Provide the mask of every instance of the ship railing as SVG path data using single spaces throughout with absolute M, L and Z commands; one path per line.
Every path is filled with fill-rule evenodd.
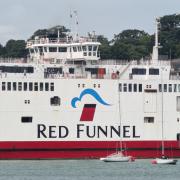
M 136 65 L 152 65 L 152 64 L 157 66 L 166 65 L 170 65 L 171 63 L 171 61 L 164 60 L 160 60 L 156 62 L 158 63 L 152 63 L 152 61 L 148 60 L 129 60 L 123 59 L 125 60 L 111 59 L 105 59 L 107 60 L 102 60 L 95 62 L 91 62 L 92 65 L 96 64 L 99 65 L 129 65 L 127 64 Z
M 25 58 L 0 58 L 0 63 L 26 63 L 27 61 L 27 59 Z
M 102 74 L 90 74 L 86 73 L 82 74 L 71 74 L 67 73 L 61 74 L 49 74 L 45 73 L 44 76 L 45 79 L 111 79 L 116 80 L 120 78 L 120 75 L 116 73 Z
M 43 38 L 31 40 L 27 41 L 27 47 L 28 47 L 35 44 L 63 44 L 76 43 L 91 42 L 97 42 L 97 38 L 81 37 L 75 40 L 70 37 L 65 37 L 67 38 Z

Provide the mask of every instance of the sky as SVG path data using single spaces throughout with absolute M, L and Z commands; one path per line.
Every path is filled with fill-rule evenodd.
M 110 40 L 114 37 L 114 34 L 118 34 L 122 31 L 128 29 L 136 29 L 143 30 L 149 34 L 153 34 L 155 26 L 154 21 L 156 17 L 160 17 L 165 15 L 176 14 L 180 14 L 180 0 L 0 0 L 0 44 L 5 45 L 8 40 L 13 39 L 17 40 L 22 39 L 27 40 L 36 30 L 41 29 L 49 28 L 58 25 L 63 25 L 68 28 L 72 27 L 73 31 L 75 28 L 75 18 L 70 19 L 70 12 L 77 11 L 78 15 L 78 31 L 80 35 L 85 35 L 89 32 L 95 31 L 99 35 L 103 35 Z

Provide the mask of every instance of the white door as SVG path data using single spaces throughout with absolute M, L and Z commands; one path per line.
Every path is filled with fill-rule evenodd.
M 157 93 L 155 92 L 145 92 L 144 95 L 144 112 L 149 113 L 147 112 L 152 113 L 153 113 L 157 111 Z

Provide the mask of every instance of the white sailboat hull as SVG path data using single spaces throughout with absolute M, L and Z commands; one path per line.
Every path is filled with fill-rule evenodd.
M 152 163 L 155 164 L 171 164 L 175 165 L 177 162 L 177 160 L 173 159 L 167 159 L 157 158 L 153 160 Z
M 120 152 L 116 153 L 115 153 L 103 158 L 100 158 L 101 161 L 108 162 L 125 162 L 134 161 L 134 158 L 131 156 L 125 156 Z
M 114 157 L 110 158 L 106 157 L 107 158 L 100 158 L 101 161 L 108 162 L 127 162 L 131 161 L 131 156 L 124 156 L 126 157 L 113 158 Z

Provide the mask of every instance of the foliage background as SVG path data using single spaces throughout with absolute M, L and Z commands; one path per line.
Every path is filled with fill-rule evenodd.
M 101 55 L 101 59 L 113 59 L 130 60 L 135 59 L 139 60 L 139 59 L 148 57 L 151 54 L 154 43 L 154 35 L 155 34 L 151 35 L 146 32 L 142 30 L 134 29 L 128 29 L 118 33 L 120 34 L 115 34 L 112 40 L 110 40 L 102 35 L 98 35 L 98 41 L 101 42 L 100 51 Z M 159 38 L 160 44 L 162 47 L 160 50 L 160 54 L 165 55 L 169 58 L 172 59 L 180 58 L 180 15 L 173 14 L 171 15 L 164 16 L 160 18 L 161 24 Z M 25 40 L 14 40 L 10 39 L 4 47 L 0 44 L 0 57 L 5 58 L 23 58 L 27 57 L 28 53 L 26 49 L 26 44 Z M 43 36 L 51 38 L 56 38 L 58 29 L 60 30 L 60 37 L 64 37 L 65 33 L 70 30 L 63 26 L 56 26 L 49 29 L 40 29 L 35 32 L 30 38 L 31 39 L 37 36 Z

